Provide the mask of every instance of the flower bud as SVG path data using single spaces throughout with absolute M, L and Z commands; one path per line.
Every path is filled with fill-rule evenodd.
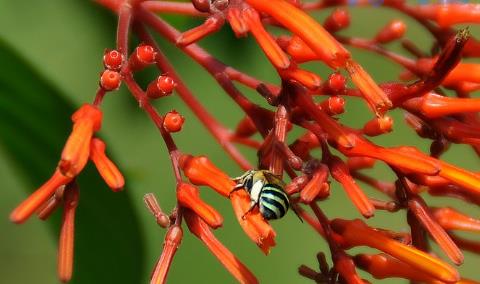
M 347 10 L 339 8 L 333 11 L 324 22 L 324 26 L 326 30 L 332 33 L 334 33 L 349 26 L 350 22 L 350 16 Z
M 59 163 L 58 168 L 62 174 L 68 177 L 75 177 L 78 173 L 82 171 L 88 160 L 90 153 L 90 143 L 94 132 L 99 130 L 101 126 L 102 116 L 102 112 L 95 106 L 89 104 L 85 104 L 72 115 L 73 129 L 68 139 L 62 152 L 61 159 Z
M 114 71 L 119 71 L 121 68 L 124 60 L 123 56 L 119 51 L 115 50 L 106 50 L 103 57 L 103 63 L 105 68 Z
M 177 112 L 175 111 L 171 111 L 166 114 L 163 122 L 163 126 L 167 131 L 171 133 L 178 132 L 182 129 L 183 124 L 185 120 L 185 118 Z
M 128 66 L 131 71 L 137 71 L 142 69 L 149 65 L 154 64 L 155 62 L 156 57 L 156 53 L 153 47 L 149 45 L 141 45 L 135 48 L 135 50 L 129 59 Z
M 174 80 L 169 76 L 165 75 L 160 75 L 157 79 L 153 81 L 148 85 L 146 93 L 149 98 L 154 99 L 170 95 L 173 91 L 176 85 Z
M 345 109 L 344 107 L 345 105 L 345 99 L 342 97 L 336 96 L 332 96 L 322 102 L 321 103 L 320 105 L 323 111 L 324 111 L 329 115 L 331 116 L 343 113 Z
M 116 90 L 120 87 L 121 83 L 121 77 L 119 73 L 115 71 L 107 70 L 106 70 L 101 74 L 100 81 L 100 87 L 102 88 L 106 91 L 112 91 Z
M 374 39 L 377 42 L 383 44 L 402 38 L 406 31 L 406 25 L 403 21 L 397 20 L 393 20 L 380 30 Z

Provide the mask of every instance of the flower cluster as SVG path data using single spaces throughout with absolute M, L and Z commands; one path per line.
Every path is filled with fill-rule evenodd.
M 392 20 L 372 38 L 348 37 L 339 33 L 351 23 L 346 0 L 321 0 L 303 3 L 297 0 L 193 0 L 189 3 L 182 2 L 127 0 L 96 0 L 99 4 L 118 14 L 117 43 L 115 50 L 105 50 L 99 88 L 93 103 L 84 105 L 72 115 L 73 130 L 65 145 L 57 168 L 51 178 L 12 212 L 10 220 L 20 224 L 35 212 L 44 220 L 63 202 L 64 211 L 59 246 L 58 273 L 63 282 L 72 277 L 73 261 L 74 221 L 79 192 L 75 179 L 91 158 L 108 187 L 117 192 L 123 188 L 124 177 L 105 154 L 105 143 L 94 135 L 100 130 L 102 117 L 101 104 L 106 94 L 117 89 L 124 84 L 158 129 L 167 148 L 176 182 L 176 207 L 169 213 L 164 212 L 153 194 L 146 194 L 144 201 L 160 226 L 167 229 L 162 253 L 152 273 L 151 284 L 165 283 L 169 269 L 183 236 L 183 220 L 190 232 L 199 239 L 240 283 L 258 283 L 256 276 L 214 236 L 214 231 L 223 225 L 223 217 L 216 209 L 202 200 L 200 186 L 208 187 L 230 200 L 238 222 L 248 237 L 266 254 L 275 246 L 275 231 L 256 207 L 250 212 L 252 199 L 246 190 L 232 191 L 237 183 L 205 157 L 182 153 L 177 147 L 171 133 L 181 131 L 185 118 L 174 109 L 162 116 L 151 103 L 153 99 L 163 99 L 175 91 L 231 158 L 245 171 L 254 168 L 236 147 L 239 143 L 256 151 L 258 169 L 264 169 L 281 178 L 286 174 L 290 182 L 283 188 L 289 196 L 291 208 L 328 243 L 332 258 L 331 269 L 323 254 L 319 254 L 320 272 L 301 265 L 300 274 L 319 283 L 368 283 L 357 274 L 357 269 L 365 270 L 377 279 L 397 277 L 428 283 L 478 283 L 461 277 L 454 267 L 431 253 L 428 239 L 436 242 L 450 262 L 459 265 L 463 263 L 463 250 L 480 253 L 480 243 L 457 236 L 453 231 L 480 231 L 480 221 L 450 207 L 433 208 L 424 201 L 424 195 L 455 197 L 472 204 L 480 204 L 480 175 L 455 166 L 439 159 L 452 143 L 469 145 L 480 154 L 480 100 L 469 96 L 480 87 L 480 65 L 464 61 L 468 57 L 480 57 L 480 43 L 465 29 L 457 31 L 452 26 L 461 23 L 480 23 L 480 4 L 456 4 L 411 6 L 403 0 L 384 0 L 381 5 L 397 10 L 421 23 L 435 38 L 435 53 L 427 55 L 411 41 L 402 38 L 408 26 L 401 20 Z M 206 110 L 181 79 L 150 33 L 155 32 L 176 46 L 211 74 L 225 92 L 246 113 L 232 132 Z M 198 41 L 218 31 L 227 22 L 237 37 L 252 36 L 278 74 L 279 84 L 264 82 L 225 64 L 197 45 Z M 403 233 L 372 227 L 359 219 L 328 218 L 320 208 L 321 201 L 329 197 L 332 179 L 340 184 L 361 218 L 372 218 L 377 210 L 392 212 L 406 210 L 410 233 Z M 393 109 L 403 109 L 406 122 L 421 137 L 432 141 L 429 155 L 411 146 L 383 147 L 367 139 L 393 131 L 393 120 L 389 113 Z M 346 47 L 354 47 L 386 57 L 405 69 L 398 82 L 378 84 L 352 56 Z M 369 107 L 371 119 L 359 130 L 342 124 L 336 118 L 345 111 L 346 97 L 353 97 L 363 101 Z M 203 24 L 182 33 L 162 19 L 162 13 L 173 13 L 205 18 Z M 397 178 L 391 182 L 379 181 L 361 170 L 374 167 L 378 160 L 388 165 Z M 158 69 L 158 77 L 143 88 L 135 80 L 134 73 L 153 65 Z M 265 99 L 267 107 L 252 103 L 235 85 L 240 84 L 254 90 Z M 301 65 L 310 62 L 320 62 L 333 70 L 323 78 Z M 366 195 L 356 181 L 368 184 L 385 195 L 385 200 L 373 199 Z M 349 255 L 346 251 L 360 245 L 380 250 L 380 254 Z M 322 25 L 307 12 L 336 7 Z M 398 40 L 412 56 L 406 57 L 388 49 L 388 44 Z M 129 53 L 130 34 L 135 34 L 142 43 Z M 267 30 L 270 25 L 284 30 L 282 35 L 274 35 Z M 295 127 L 304 131 L 298 138 L 290 130 Z M 446 89 L 455 96 L 446 96 Z M 318 157 L 315 149 L 321 149 Z M 260 139 L 253 138 L 258 132 Z

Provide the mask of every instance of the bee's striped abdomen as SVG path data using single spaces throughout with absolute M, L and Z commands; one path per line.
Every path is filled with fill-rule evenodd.
M 285 215 L 289 207 L 289 202 L 288 198 L 286 194 L 280 186 L 275 184 L 265 184 L 260 195 L 259 203 L 260 211 L 265 219 L 279 219 Z

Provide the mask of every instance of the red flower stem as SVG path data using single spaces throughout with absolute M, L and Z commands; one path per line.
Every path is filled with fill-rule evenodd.
M 296 101 L 296 105 L 300 107 L 316 121 L 329 136 L 329 140 L 335 141 L 337 143 L 346 148 L 351 148 L 355 146 L 355 142 L 351 139 L 348 132 L 339 124 L 322 110 L 317 107 L 311 97 L 300 86 L 296 86 L 292 85 L 294 89 L 292 93 L 295 97 Z
M 421 50 L 414 42 L 408 39 L 403 39 L 401 42 L 402 47 L 412 55 L 418 58 L 427 57 L 429 56 Z
M 215 79 L 224 90 L 244 111 L 252 120 L 262 135 L 267 135 L 266 134 L 270 127 L 265 127 L 265 122 L 263 117 L 259 117 L 259 107 L 250 102 L 233 84 L 227 72 L 232 72 L 232 68 L 227 68 L 227 66 L 213 57 L 195 44 L 192 44 L 186 47 L 178 47 L 207 70 Z M 172 43 L 175 43 L 180 35 L 178 31 L 160 18 L 140 7 L 138 10 L 137 15 L 146 23 Z M 152 41 L 148 41 L 146 35 L 140 31 L 138 31 L 143 40 L 151 43 L 152 47 L 156 45 Z M 245 78 L 246 74 L 241 76 L 235 70 L 235 78 Z M 254 78 L 249 78 L 248 84 L 252 85 Z M 258 80 L 258 85 L 265 84 Z
M 163 126 L 163 118 L 150 103 L 148 98 L 142 89 L 138 86 L 128 68 L 123 70 L 123 79 L 129 90 L 134 97 L 138 102 L 141 108 L 143 108 L 147 113 L 160 132 L 162 137 L 169 152 L 170 159 L 172 164 L 177 183 L 178 185 L 182 180 L 178 164 L 178 160 L 180 153 L 174 141 L 169 132 L 166 131 Z
M 253 77 L 239 71 L 221 62 L 196 44 L 192 44 L 185 47 L 178 47 L 190 57 L 205 68 L 215 78 L 217 73 L 226 73 L 230 79 L 235 80 L 254 90 L 261 83 L 274 87 L 270 84 L 267 84 Z M 137 16 L 145 24 L 149 26 L 173 44 L 175 44 L 181 34 L 181 33 L 172 26 L 156 15 L 148 11 L 144 8 L 142 3 L 138 9 L 136 10 Z
M 226 65 L 215 58 L 197 45 L 196 44 L 192 44 L 186 47 L 178 47 L 194 60 L 208 71 L 215 79 L 229 96 L 248 114 L 259 128 L 259 131 L 262 132 L 261 122 L 254 116 L 255 108 L 253 104 L 243 96 L 233 84 L 230 77 L 231 76 L 237 80 L 244 80 L 239 82 L 243 83 L 247 86 L 256 87 L 261 84 L 266 84 L 261 81 L 240 72 Z M 157 16 L 140 7 L 137 13 L 140 18 L 148 25 L 163 36 L 172 43 L 175 43 L 181 34 L 177 30 Z M 273 90 L 278 88 L 270 85 L 269 85 Z M 266 131 L 262 134 L 265 135 Z
M 190 3 L 175 2 L 165 1 L 149 1 L 143 1 L 141 5 L 149 11 L 151 12 L 164 13 L 182 14 L 182 15 L 198 17 L 205 17 L 209 14 L 200 12 Z
M 397 198 L 396 197 L 395 192 L 395 187 L 394 183 L 377 180 L 377 179 L 360 172 L 356 171 L 352 171 L 351 174 L 355 179 L 363 182 L 375 189 L 387 195 L 393 199 Z
M 174 79 L 177 84 L 176 90 L 182 99 L 189 107 L 193 111 L 197 117 L 204 125 L 208 129 L 212 135 L 222 147 L 237 163 L 243 170 L 251 169 L 252 167 L 248 161 L 229 140 L 231 134 L 229 130 L 222 125 L 212 116 L 208 112 L 193 95 L 177 74 L 175 70 L 166 57 L 161 51 L 156 43 L 145 30 L 143 26 L 137 24 L 136 30 L 142 40 L 143 40 L 155 48 L 157 53 L 157 67 L 167 73 Z
M 106 93 L 105 89 L 99 87 L 96 94 L 93 104 L 94 106 L 98 106 L 99 107 L 102 102 L 104 97 Z
M 230 79 L 238 82 L 250 88 L 255 89 L 261 84 L 265 84 L 270 89 L 278 92 L 279 91 L 279 87 L 275 85 L 271 84 L 267 84 L 251 76 L 237 70 L 232 67 L 228 66 L 227 66 L 224 71 L 227 74 Z
M 120 7 L 118 12 L 118 16 L 117 35 L 116 34 L 117 44 L 116 42 L 117 50 L 125 57 L 123 58 L 128 58 L 128 49 L 129 31 L 131 23 L 132 17 L 132 0 L 125 0 Z
M 261 147 L 261 143 L 255 140 L 248 138 L 240 137 L 233 135 L 232 135 L 230 139 L 230 141 L 246 146 L 257 150 Z

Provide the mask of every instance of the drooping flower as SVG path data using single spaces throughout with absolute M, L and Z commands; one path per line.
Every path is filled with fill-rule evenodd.
M 244 216 L 250 207 L 250 196 L 244 191 L 236 191 L 230 195 L 231 203 L 238 221 L 247 235 L 260 247 L 265 254 L 269 253 L 271 247 L 275 245 L 275 232 L 271 226 L 267 223 L 258 211 L 254 211 Z M 196 185 L 205 185 L 210 187 L 225 197 L 229 196 L 235 184 L 228 176 L 216 167 L 204 156 L 195 157 L 189 156 L 182 156 L 180 163 L 185 175 L 189 178 L 190 182 Z

